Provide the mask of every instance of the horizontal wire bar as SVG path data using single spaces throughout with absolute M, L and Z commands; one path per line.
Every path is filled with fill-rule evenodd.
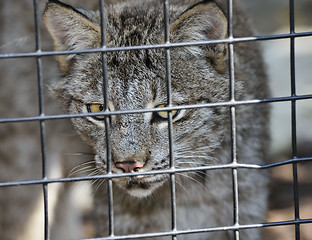
M 151 233 L 147 233 L 127 235 L 107 237 L 96 238 L 80 239 L 83 240 L 117 240 L 134 239 L 147 238 L 160 237 L 178 235 L 192 234 L 205 233 L 223 231 L 228 231 L 239 230 L 259 228 L 284 226 L 298 224 L 307 224 L 312 223 L 312 219 L 301 219 L 299 220 L 293 220 L 274 222 L 262 223 L 256 224 L 236 225 L 220 227 L 205 228 L 197 229 L 183 230 L 179 230 L 163 232 Z
M 28 180 L 22 181 L 0 182 L 0 187 L 8 187 L 28 185 L 43 184 L 59 183 L 64 182 L 68 182 L 85 181 L 101 179 L 108 179 L 129 177 L 140 176 L 154 175 L 165 174 L 169 174 L 189 172 L 214 170 L 231 169 L 265 169 L 286 165 L 288 164 L 312 161 L 312 157 L 308 158 L 298 158 L 290 159 L 274 163 L 263 165 L 252 164 L 236 163 L 224 164 L 208 166 L 194 167 L 169 169 L 150 171 L 129 173 L 112 174 L 114 173 L 100 175 L 90 176 L 74 177 L 70 177 L 51 179 Z
M 39 57 L 61 55 L 76 54 L 97 53 L 101 53 L 121 51 L 142 50 L 150 49 L 169 48 L 185 47 L 205 45 L 225 43 L 233 43 L 246 42 L 257 41 L 274 40 L 301 37 L 305 37 L 312 36 L 312 32 L 308 32 L 292 33 L 271 35 L 261 36 L 243 37 L 237 38 L 229 38 L 216 40 L 198 41 L 190 42 L 168 43 L 149 45 L 128 46 L 114 47 L 97 48 L 93 49 L 75 50 L 59 51 L 40 51 L 21 53 L 8 53 L 0 54 L 0 59 L 7 58 L 14 58 L 35 57 Z
M 235 101 L 231 101 L 212 103 L 208 103 L 196 104 L 162 107 L 156 108 L 127 110 L 109 111 L 104 112 L 100 113 L 88 113 L 70 114 L 48 115 L 33 116 L 27 117 L 4 118 L 0 118 L 0 123 L 20 122 L 33 121 L 48 120 L 52 120 L 70 118 L 88 117 L 99 116 L 107 116 L 127 114 L 136 114 L 152 112 L 169 111 L 187 109 L 205 108 L 218 107 L 227 107 L 253 104 L 266 103 L 283 102 L 295 100 L 303 100 L 312 99 L 312 94 L 308 94 L 306 95 L 301 95 L 280 97 L 263 99 L 241 100 Z

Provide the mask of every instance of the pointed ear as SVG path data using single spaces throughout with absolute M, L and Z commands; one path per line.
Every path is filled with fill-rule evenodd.
M 218 5 L 213 1 L 206 0 L 193 6 L 181 14 L 180 17 L 171 24 L 170 29 L 171 37 L 173 42 L 184 42 L 199 41 L 223 39 L 227 37 L 227 33 L 228 23 L 225 15 Z M 215 69 L 220 72 L 224 72 L 226 68 L 227 56 L 227 44 L 218 44 L 214 45 L 207 45 L 203 47 L 199 47 L 197 46 L 184 48 L 193 55 L 206 57 Z
M 50 34 L 53 39 L 55 48 L 56 51 L 69 50 L 80 50 L 90 48 L 95 48 L 100 46 L 101 39 L 100 27 L 96 24 L 90 20 L 83 14 L 70 6 L 55 0 L 53 1 L 50 0 L 46 7 L 44 14 L 44 21 L 47 28 Z M 64 73 L 68 72 L 75 57 L 73 53 L 72 55 L 59 55 L 58 58 L 59 64 L 61 69 Z

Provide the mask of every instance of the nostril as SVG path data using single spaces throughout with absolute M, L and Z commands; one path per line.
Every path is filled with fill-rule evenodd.
M 124 162 L 117 162 L 116 161 L 115 166 L 120 169 L 125 173 L 138 172 L 140 168 L 141 168 L 145 165 L 144 164 L 143 162 L 136 161 L 138 162 L 132 161 L 126 161 Z

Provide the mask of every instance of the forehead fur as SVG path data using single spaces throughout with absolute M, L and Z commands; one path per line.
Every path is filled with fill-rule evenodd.
M 166 82 L 165 49 L 148 49 L 146 50 L 125 51 L 107 52 L 109 90 L 109 94 L 112 99 L 126 102 L 134 96 L 133 94 L 144 93 L 145 96 L 150 96 L 154 99 L 158 96 L 151 96 L 156 93 L 161 96 L 157 98 L 166 100 Z M 145 45 L 159 44 L 164 42 L 164 16 L 162 4 L 152 4 L 147 2 L 139 5 L 131 4 L 132 5 L 123 4 L 111 6 L 106 8 L 105 17 L 105 44 L 109 47 L 115 47 Z M 191 98 L 192 97 L 190 92 L 195 91 L 207 95 L 209 82 L 213 80 L 215 74 L 211 74 L 212 69 L 208 66 L 206 56 L 192 56 L 191 64 L 189 54 L 185 55 L 182 48 L 176 49 L 171 49 L 171 69 L 173 90 L 173 95 L 181 93 L 186 97 Z M 66 76 L 66 80 L 55 85 L 55 89 L 60 89 L 60 95 L 67 91 L 70 97 L 65 97 L 67 101 L 73 98 L 87 97 L 91 100 L 102 96 L 102 62 L 101 53 L 79 56 L 71 74 Z M 174 22 L 187 8 L 186 6 L 178 7 L 172 5 L 169 11 L 170 23 Z M 99 12 L 86 12 L 83 12 L 91 21 L 99 25 L 100 23 Z M 210 96 L 216 95 L 211 92 Z M 217 83 L 220 84 L 220 78 Z M 143 102 L 142 99 L 137 102 Z
M 145 44 L 156 44 L 159 40 L 159 36 L 162 35 L 163 37 L 163 19 L 161 9 L 160 9 L 153 5 L 148 8 L 139 8 L 134 6 L 130 7 L 121 7 L 108 8 L 107 13 L 107 21 L 106 25 L 107 43 L 108 46 L 133 46 Z

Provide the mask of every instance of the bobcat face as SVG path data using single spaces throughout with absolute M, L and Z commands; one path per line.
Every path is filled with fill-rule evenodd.
M 109 118 L 109 133 L 112 168 L 112 173 L 124 173 L 139 172 L 169 169 L 170 154 L 169 149 L 168 116 L 167 111 L 114 115 L 114 111 L 148 109 L 167 106 L 167 84 L 164 67 L 162 74 L 156 73 L 146 67 L 146 63 L 137 60 L 136 65 L 124 61 L 125 66 L 130 66 L 125 74 L 120 74 L 125 67 L 112 69 L 110 59 L 108 57 L 108 109 L 112 114 Z M 219 136 L 223 136 L 222 121 L 220 117 L 222 109 L 183 109 L 172 111 L 173 133 L 173 154 L 176 167 L 199 166 L 211 162 L 208 156 L 220 145 L 221 140 Z M 105 117 L 101 116 L 73 119 L 74 126 L 79 133 L 93 148 L 96 154 L 95 159 L 97 166 L 102 172 L 106 174 L 107 163 Z M 75 100 L 70 102 L 70 112 L 88 113 L 86 112 L 99 113 L 104 111 L 102 84 L 102 78 L 95 79 L 87 74 L 85 78 L 78 80 L 85 83 L 85 87 L 79 86 L 79 91 L 84 91 L 83 98 L 75 95 Z M 113 179 L 118 185 L 132 195 L 138 197 L 146 197 L 168 180 L 169 174 L 156 174 L 158 175 L 139 176 Z M 210 101 L 207 97 L 203 98 L 202 94 L 192 94 L 192 92 L 200 92 L 201 85 L 194 85 L 188 89 L 178 85 L 183 81 L 181 74 L 172 74 L 172 104 L 178 106 Z M 99 59 L 93 63 L 100 65 L 91 69 L 101 69 L 101 60 Z M 134 53 L 130 52 L 127 59 L 135 59 Z M 173 67 L 172 72 L 184 71 Z M 203 71 L 202 78 L 207 76 L 208 72 Z M 156 54 L 150 56 L 154 59 L 159 58 Z M 163 65 L 164 61 L 159 63 L 159 67 Z M 215 132 L 221 132 L 216 137 Z M 186 72 L 193 69 L 185 69 Z M 174 64 L 176 59 L 172 58 Z M 82 72 L 78 76 L 83 76 Z M 85 69 L 84 65 L 81 70 Z M 98 75 L 102 74 L 101 70 Z
M 166 55 L 164 49 L 148 49 L 144 50 L 109 52 L 106 54 L 107 62 L 108 110 L 111 114 L 109 118 L 109 130 L 105 127 L 103 115 L 72 119 L 75 128 L 81 136 L 94 149 L 96 165 L 103 174 L 107 172 L 107 153 L 106 134 L 109 134 L 112 173 L 133 173 L 169 169 L 170 155 L 168 121 L 169 113 L 163 109 L 157 112 L 115 114 L 114 111 L 162 108 L 167 105 Z M 197 46 L 172 49 L 170 53 L 171 65 L 171 97 L 173 105 L 178 106 L 227 100 L 228 80 L 223 66 L 226 61 L 226 48 L 222 45 L 212 45 L 207 47 Z M 214 161 L 214 150 L 219 147 L 225 132 L 226 108 L 197 108 L 172 110 L 173 137 L 172 150 L 175 168 L 206 165 Z M 105 111 L 103 96 L 103 86 L 102 55 L 98 53 L 89 54 L 60 56 L 58 60 L 65 75 L 64 79 L 53 86 L 53 89 L 69 113 L 100 113 Z M 108 9 L 106 15 L 106 42 L 109 47 L 162 43 L 164 38 L 161 7 L 151 7 L 144 12 L 128 6 Z M 99 14 L 76 10 L 65 5 L 50 2 L 45 12 L 45 22 L 58 50 L 70 50 L 101 47 L 100 35 Z M 225 38 L 227 25 L 225 16 L 214 2 L 204 2 L 186 11 L 171 12 L 172 18 L 170 33 L 172 42 Z M 169 174 L 157 174 L 153 175 L 137 175 L 132 177 L 114 178 L 113 181 L 131 195 L 137 197 L 146 197 L 169 180 Z

